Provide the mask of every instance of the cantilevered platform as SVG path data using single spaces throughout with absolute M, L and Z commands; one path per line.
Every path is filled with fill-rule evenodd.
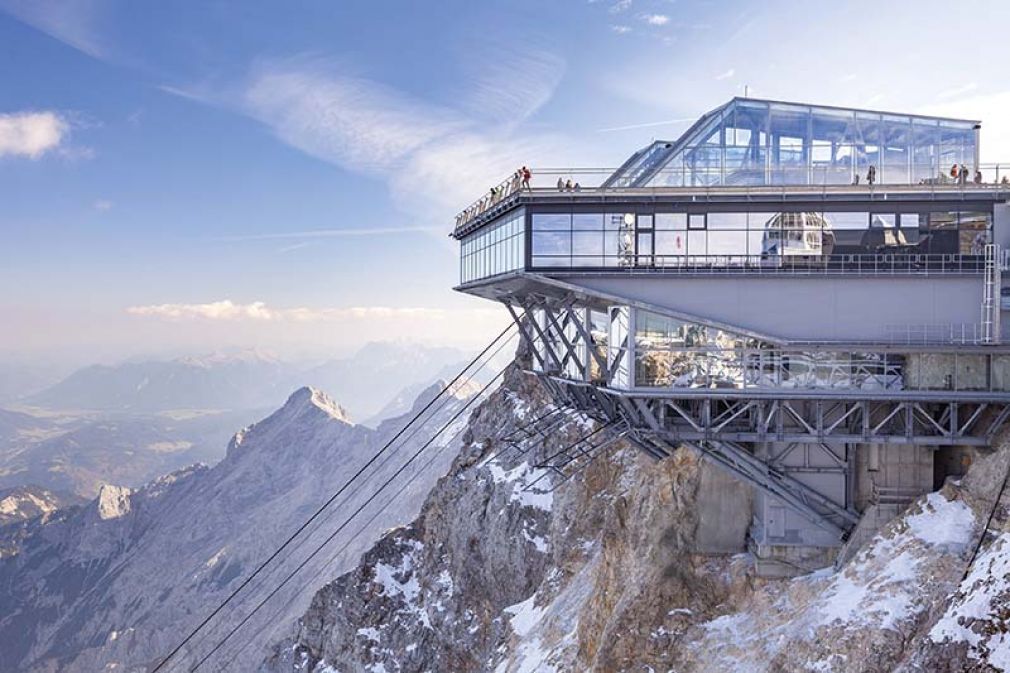
M 457 215 L 452 234 L 461 243 L 459 290 L 508 306 L 530 348 L 531 366 L 561 407 L 579 410 L 657 458 L 686 445 L 755 488 L 758 502 L 750 538 L 758 558 L 822 564 L 869 508 L 885 501 L 891 506 L 927 491 L 992 444 L 1010 417 L 1010 312 L 1002 310 L 1004 249 L 1010 249 L 1010 188 L 1003 168 L 979 163 L 979 122 L 735 98 L 702 117 L 679 140 L 653 142 L 615 170 L 582 169 L 534 170 L 528 186 L 516 175 Z M 609 445 L 598 436 L 593 447 Z

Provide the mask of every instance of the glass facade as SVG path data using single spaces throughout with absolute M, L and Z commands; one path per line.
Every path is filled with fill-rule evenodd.
M 856 272 L 884 260 L 893 265 L 897 259 L 930 271 L 934 262 L 969 271 L 979 264 L 986 243 L 991 242 L 992 214 L 986 211 L 933 210 L 925 212 L 909 212 L 912 208 L 898 204 L 879 212 L 843 210 L 788 212 L 765 211 L 692 213 L 680 212 L 568 212 L 532 213 L 532 268 L 627 268 L 730 267 L 752 268 L 813 267 Z
M 525 213 L 521 208 L 505 215 L 461 240 L 460 278 L 462 284 L 512 271 L 523 269 L 525 262 Z
M 608 181 L 608 186 L 621 187 L 662 186 L 815 185 L 865 183 L 872 167 L 876 184 L 926 184 L 952 181 L 950 170 L 954 164 L 974 168 L 976 152 L 975 122 L 746 99 L 736 99 L 704 116 L 676 142 L 657 142 L 637 154 Z
M 635 387 L 690 388 L 768 388 L 813 389 L 1010 391 L 1010 356 L 967 353 L 893 353 L 826 351 L 791 351 L 756 339 L 698 324 L 686 322 L 640 310 L 635 313 L 634 352 Z

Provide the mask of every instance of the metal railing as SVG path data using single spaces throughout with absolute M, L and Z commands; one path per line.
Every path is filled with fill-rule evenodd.
M 662 169 L 649 181 L 663 186 L 603 186 L 617 168 L 541 168 L 533 170 L 527 185 L 517 173 L 505 179 L 456 215 L 454 233 L 496 206 L 510 201 L 522 192 L 537 196 L 560 194 L 569 196 L 618 194 L 647 195 L 686 193 L 705 195 L 724 195 L 763 196 L 793 193 L 816 195 L 841 194 L 863 194 L 883 191 L 892 192 L 911 192 L 946 195 L 983 190 L 1010 190 L 1010 162 L 979 165 L 980 181 L 976 182 L 974 175 L 966 179 L 954 179 L 944 172 L 938 172 L 930 176 L 899 179 L 887 174 L 882 175 L 871 185 L 864 178 L 854 185 L 851 172 L 825 167 L 774 169 L 759 171 L 736 171 L 725 174 L 721 170 L 677 169 Z
M 943 254 L 844 254 L 823 256 L 711 255 L 533 255 L 530 269 L 545 272 L 575 272 L 610 273 L 626 275 L 644 274 L 751 275 L 756 274 L 779 275 L 881 275 L 982 274 L 985 267 L 985 258 L 979 255 Z
M 979 345 L 988 343 L 982 325 L 975 323 L 965 323 L 953 324 L 885 325 L 886 342 L 893 345 L 943 345 L 947 344 L 962 345 Z

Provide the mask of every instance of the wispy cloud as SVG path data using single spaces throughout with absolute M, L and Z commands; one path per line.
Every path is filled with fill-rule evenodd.
M 618 0 L 612 4 L 609 9 L 610 12 L 615 14 L 623 12 L 629 9 L 632 4 L 632 0 Z
M 618 34 L 626 34 L 632 32 L 632 27 L 625 25 L 611 25 L 611 30 Z
M 69 133 L 70 125 L 61 115 L 50 111 L 26 112 L 7 114 L 0 114 L 0 157 L 9 156 L 18 156 L 36 159 L 46 153 L 56 149 L 63 143 Z
M 648 24 L 654 26 L 662 26 L 668 24 L 670 20 L 669 16 L 662 14 L 647 14 L 642 16 L 642 20 Z
M 308 247 L 314 244 L 306 241 L 283 246 L 277 249 L 277 254 L 284 254 Z
M 937 96 L 938 99 L 951 99 L 971 93 L 977 89 L 978 87 L 977 83 L 971 82 L 960 86 L 947 89 L 938 93 Z
M 217 237 L 213 240 L 225 242 L 235 242 L 260 240 L 313 239 L 382 236 L 393 234 L 430 233 L 444 233 L 444 227 L 366 227 L 363 228 L 327 229 L 285 232 L 271 232 Z
M 341 321 L 367 319 L 446 319 L 456 312 L 446 309 L 422 307 L 361 306 L 338 308 L 310 308 L 306 307 L 274 308 L 261 301 L 243 304 L 227 300 L 196 304 L 174 303 L 127 307 L 126 312 L 132 316 L 178 321 L 285 321 L 296 322 Z M 486 309 L 490 313 L 498 313 L 491 309 Z
M 596 131 L 600 133 L 623 131 L 650 127 L 654 127 L 670 125 L 691 122 L 695 121 L 695 118 L 681 118 L 662 121 L 641 123 L 600 129 Z
M 99 11 L 101 4 L 93 0 L 0 0 L 0 11 L 4 11 L 26 24 L 90 56 L 105 60 L 110 56 L 109 51 L 99 38 L 96 25 L 101 15 Z
M 549 101 L 565 73 L 566 63 L 564 59 L 553 53 L 529 47 L 517 51 L 512 43 L 489 45 L 486 41 L 480 46 L 485 57 L 478 62 L 468 59 L 463 62 L 470 66 L 470 78 L 461 97 L 463 104 L 461 109 L 469 114 L 513 127 L 531 116 Z
M 103 212 L 108 211 L 112 209 L 113 205 L 112 201 L 105 199 L 97 199 L 93 204 L 93 208 L 98 211 Z
M 551 97 L 563 67 L 560 61 L 540 54 L 535 60 L 538 64 L 525 78 L 501 77 L 497 83 L 500 91 L 491 95 L 487 81 L 477 81 L 471 97 L 459 96 L 460 107 L 437 105 L 374 81 L 348 74 L 347 65 L 319 59 L 296 58 L 262 63 L 244 81 L 226 86 L 161 87 L 166 91 L 211 105 L 233 109 L 261 122 L 284 143 L 343 169 L 385 179 L 396 202 L 421 217 L 448 218 L 453 211 L 463 207 L 522 164 L 571 159 L 571 142 L 556 133 L 519 133 L 514 123 Z M 484 99 L 495 109 L 482 112 L 471 102 Z
M 735 74 L 735 69 L 731 68 L 726 71 L 720 74 L 715 76 L 714 79 L 718 81 L 724 80 L 732 78 Z

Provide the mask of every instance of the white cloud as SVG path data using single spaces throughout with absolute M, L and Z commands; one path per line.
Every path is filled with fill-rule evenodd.
M 340 321 L 360 319 L 431 319 L 444 320 L 450 318 L 454 311 L 439 308 L 367 306 L 338 308 L 309 308 L 305 307 L 273 308 L 260 301 L 244 304 L 236 303 L 228 299 L 200 304 L 190 304 L 174 303 L 127 307 L 126 312 L 131 315 L 177 321 L 203 320 L 208 321 L 282 321 L 295 322 Z M 488 313 L 498 315 L 498 310 L 487 309 Z
M 90 56 L 101 59 L 107 59 L 109 55 L 108 51 L 100 42 L 96 25 L 100 21 L 102 5 L 92 0 L 0 0 L 0 10 L 5 11 L 24 23 Z
M 98 211 L 103 212 L 111 210 L 113 206 L 112 201 L 105 199 L 97 199 L 93 204 L 93 208 Z
M 41 112 L 26 112 L 7 114 L 0 114 L 0 157 L 9 156 L 21 156 L 35 159 L 60 146 L 69 133 L 69 124 L 57 113 L 49 111 Z
M 612 31 L 618 34 L 626 34 L 632 32 L 632 28 L 626 25 L 612 25 L 611 28 Z
M 721 80 L 725 80 L 731 78 L 735 75 L 735 69 L 731 68 L 726 71 L 714 77 L 714 79 L 718 81 Z
M 643 20 L 650 25 L 657 26 L 662 26 L 667 24 L 670 20 L 669 16 L 661 14 L 649 14 L 642 17 Z
M 623 12 L 630 8 L 632 4 L 632 0 L 618 0 L 610 7 L 609 11 L 614 14 Z

